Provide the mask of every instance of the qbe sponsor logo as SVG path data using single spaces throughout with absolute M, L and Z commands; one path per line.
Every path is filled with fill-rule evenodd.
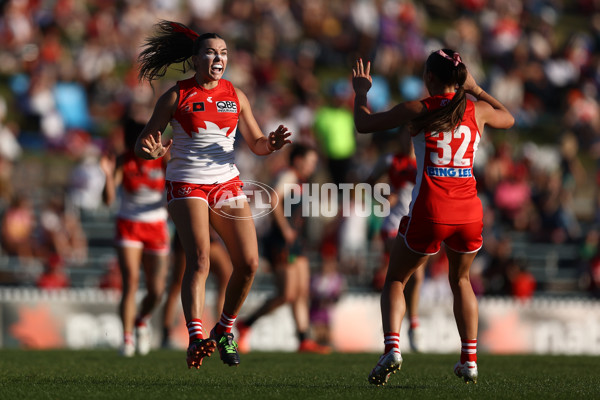
M 237 113 L 237 104 L 233 101 L 217 101 L 216 104 L 217 110 L 218 112 L 233 113 Z

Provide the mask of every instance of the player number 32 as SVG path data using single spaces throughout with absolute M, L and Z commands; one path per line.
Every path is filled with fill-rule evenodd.
M 441 166 L 452 164 L 457 167 L 467 167 L 471 165 L 471 159 L 464 157 L 469 147 L 472 135 L 469 127 L 461 125 L 453 132 L 439 132 L 432 134 L 432 137 L 436 137 L 438 138 L 442 135 L 441 139 L 436 142 L 438 147 L 441 151 L 430 153 L 431 162 L 436 165 Z M 462 142 L 454 154 L 452 154 L 452 146 L 450 145 L 453 139 L 462 139 Z M 473 150 L 476 149 L 478 140 L 477 139 L 473 146 Z

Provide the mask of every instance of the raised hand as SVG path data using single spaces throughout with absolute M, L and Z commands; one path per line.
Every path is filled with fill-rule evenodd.
M 277 129 L 269 134 L 268 139 L 268 145 L 270 149 L 274 151 L 281 149 L 284 145 L 292 143 L 288 138 L 292 133 L 288 131 L 287 127 L 280 125 Z
M 170 139 L 164 146 L 162 143 L 162 135 L 160 131 L 155 132 L 157 133 L 147 135 L 145 138 L 141 139 L 142 150 L 149 155 L 151 159 L 156 159 L 164 156 L 168 151 L 174 140 Z
M 100 169 L 104 172 L 106 176 L 111 176 L 113 175 L 116 168 L 116 158 L 114 154 L 110 153 L 108 154 L 103 154 L 100 158 L 99 163 Z
M 470 72 L 470 71 L 467 70 L 467 77 L 464 84 L 463 83 L 463 87 L 466 92 L 471 94 L 477 97 L 477 96 L 481 94 L 482 90 L 478 85 L 473 77 Z
M 362 59 L 358 59 L 354 68 L 353 69 L 353 77 L 352 82 L 354 91 L 358 95 L 366 95 L 371 87 L 372 83 L 372 78 L 370 75 L 370 60 L 367 64 L 365 69 Z

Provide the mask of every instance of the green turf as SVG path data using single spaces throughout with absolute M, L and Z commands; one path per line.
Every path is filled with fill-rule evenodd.
M 187 370 L 183 351 L 156 351 L 145 357 L 126 359 L 119 357 L 115 351 L 40 351 L 0 350 L 0 399 L 162 399 L 287 399 L 545 399 L 600 399 L 600 357 L 534 356 L 504 356 L 480 355 L 479 366 L 480 378 L 476 385 L 466 384 L 451 373 L 457 355 L 417 354 L 405 354 L 402 370 L 391 378 L 386 386 L 377 387 L 367 383 L 367 376 L 379 356 L 372 354 L 340 354 L 322 355 L 265 352 L 243 355 L 240 367 L 229 367 L 222 364 L 216 355 L 206 360 L 200 370 Z

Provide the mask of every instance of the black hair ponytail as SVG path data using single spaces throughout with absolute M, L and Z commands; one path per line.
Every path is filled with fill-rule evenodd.
M 467 78 L 468 72 L 458 53 L 451 49 L 443 49 L 431 54 L 428 58 L 426 64 L 426 71 L 432 73 L 443 85 L 456 85 L 457 89 L 453 98 L 449 103 L 442 107 L 428 112 L 421 116 L 414 119 L 411 123 L 412 128 L 414 132 L 425 130 L 431 132 L 436 132 L 453 131 L 462 119 L 466 108 L 466 93 L 463 86 Z
M 147 80 L 150 82 L 165 75 L 168 68 L 171 64 L 183 63 L 183 72 L 193 67 L 191 60 L 191 56 L 198 53 L 201 43 L 205 40 L 211 38 L 221 38 L 217 33 L 207 33 L 200 35 L 183 24 L 164 20 L 162 20 L 155 25 L 156 31 L 155 35 L 147 39 L 143 46 L 144 48 L 138 57 L 138 61 L 140 66 L 138 76 L 139 80 Z

